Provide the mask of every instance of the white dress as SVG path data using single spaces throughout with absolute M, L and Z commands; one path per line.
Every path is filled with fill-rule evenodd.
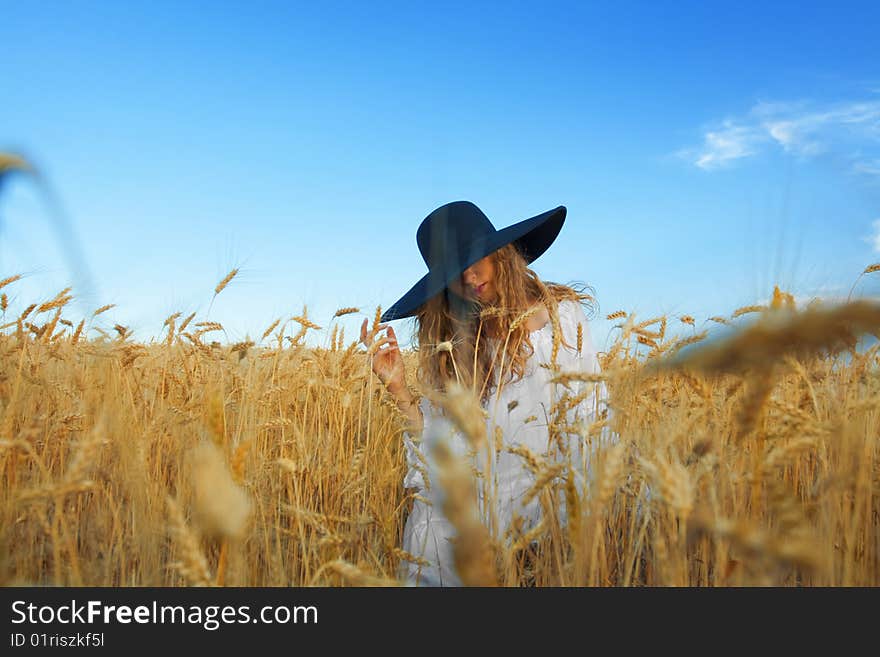
M 401 562 L 401 575 L 410 583 L 423 586 L 454 586 L 462 584 L 455 571 L 452 545 L 449 540 L 457 533 L 442 511 L 443 496 L 432 458 L 432 444 L 445 440 L 454 454 L 469 457 L 474 468 L 482 473 L 490 470 L 496 494 L 491 496 L 492 505 L 485 504 L 480 485 L 477 492 L 480 510 L 487 525 L 492 526 L 489 518 L 495 513 L 498 536 L 502 536 L 516 516 L 523 518 L 522 531 L 526 531 L 540 520 L 541 511 L 539 497 L 535 496 L 524 506 L 522 501 L 535 481 L 535 476 L 526 466 L 523 457 L 508 451 L 509 447 L 524 446 L 541 458 L 558 458 L 558 451 L 549 444 L 550 409 L 566 390 L 561 384 L 549 382 L 552 374 L 549 368 L 540 366 L 551 362 L 553 335 L 552 322 L 529 334 L 534 352 L 527 362 L 522 379 L 502 385 L 500 395 L 494 387 L 483 407 L 488 413 L 487 434 L 491 447 L 482 456 L 470 453 L 467 440 L 425 396 L 420 403 L 424 422 L 421 440 L 417 442 L 405 431 L 404 440 L 408 469 L 403 485 L 418 493 L 405 525 L 402 544 L 403 550 L 424 561 L 421 565 L 408 561 Z M 586 318 L 579 302 L 566 300 L 558 303 L 559 325 L 568 347 L 560 343 L 557 358 L 560 369 L 566 372 L 599 373 L 600 368 Z M 575 395 L 588 386 L 589 391 L 583 401 L 567 413 L 567 421 L 571 426 L 579 422 L 587 426 L 607 412 L 607 395 L 604 383 L 569 382 L 570 394 Z M 570 433 L 568 439 L 572 462 L 578 465 L 575 478 L 583 496 L 590 475 L 589 456 L 594 446 L 586 446 L 580 434 Z M 502 430 L 500 450 L 495 450 L 495 426 Z M 582 346 L 577 353 L 577 325 L 582 325 Z M 601 442 L 605 442 L 610 434 L 603 429 Z

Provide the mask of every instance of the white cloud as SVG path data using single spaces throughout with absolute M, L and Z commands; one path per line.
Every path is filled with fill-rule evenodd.
M 749 156 L 755 153 L 755 135 L 750 128 L 727 122 L 719 129 L 707 132 L 704 138 L 704 145 L 695 155 L 695 165 L 704 169 L 713 169 L 722 166 L 730 161 Z
M 795 142 L 795 124 L 790 121 L 780 121 L 778 122 L 765 124 L 770 136 L 781 144 L 787 149 Z
M 866 240 L 871 244 L 874 251 L 880 254 L 880 219 L 877 219 L 872 222 L 873 234 Z
M 880 177 L 880 101 L 859 101 L 820 106 L 801 101 L 797 102 L 758 102 L 744 117 L 729 119 L 704 130 L 702 146 L 683 150 L 678 153 L 704 170 L 716 169 L 737 160 L 757 155 L 767 148 L 778 147 L 791 154 L 803 158 L 812 158 L 829 151 L 851 161 L 853 173 Z
M 809 118 L 798 120 L 789 120 L 769 121 L 761 125 L 775 142 L 782 146 L 785 151 L 802 156 L 815 156 L 823 151 L 822 143 L 811 136 L 815 133 L 814 122 Z
M 855 161 L 852 169 L 854 173 L 880 178 L 880 159 L 874 160 Z

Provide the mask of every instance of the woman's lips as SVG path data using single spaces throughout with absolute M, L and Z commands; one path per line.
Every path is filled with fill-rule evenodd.
M 485 287 L 485 283 L 474 288 L 474 293 L 479 296 Z

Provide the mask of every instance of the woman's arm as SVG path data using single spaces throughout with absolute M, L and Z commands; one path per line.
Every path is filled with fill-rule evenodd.
M 389 393 L 393 396 L 400 410 L 409 420 L 408 431 L 412 434 L 421 434 L 423 430 L 424 424 L 423 416 L 419 406 L 418 401 L 406 385 L 397 385 L 389 384 L 388 389 Z

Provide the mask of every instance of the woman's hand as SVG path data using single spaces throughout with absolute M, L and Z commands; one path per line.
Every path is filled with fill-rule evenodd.
M 379 324 L 375 331 L 367 331 L 368 320 L 364 319 L 361 329 L 361 342 L 368 348 L 368 354 L 372 356 L 372 369 L 392 395 L 399 396 L 406 388 L 404 361 L 400 352 L 394 330 L 386 324 Z M 387 334 L 375 341 L 376 333 L 377 333 L 387 327 Z
M 404 361 L 400 352 L 394 330 L 385 324 L 378 325 L 375 331 L 367 331 L 368 320 L 364 319 L 361 330 L 361 342 L 368 348 L 368 353 L 372 358 L 372 369 L 378 376 L 389 392 L 396 400 L 401 410 L 409 419 L 409 431 L 415 434 L 421 434 L 424 424 L 422 414 L 415 399 L 406 386 Z M 374 341 L 376 334 L 384 328 L 388 329 L 387 334 L 379 339 Z

